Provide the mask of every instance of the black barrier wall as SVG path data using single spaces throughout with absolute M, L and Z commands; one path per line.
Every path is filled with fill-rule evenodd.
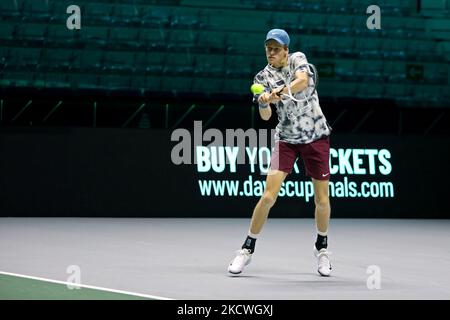
M 1 128 L 0 133 L 0 212 L 0 216 L 123 217 L 250 217 L 254 206 L 263 192 L 270 146 L 257 148 L 232 146 L 204 147 L 210 142 L 202 142 L 203 133 L 189 141 L 166 130 L 63 128 L 59 129 L 27 128 Z M 450 206 L 447 200 L 449 175 L 447 167 L 450 162 L 449 137 L 361 135 L 346 135 L 332 134 L 331 139 L 330 167 L 331 169 L 330 192 L 333 218 L 450 218 Z M 313 217 L 314 202 L 311 182 L 304 174 L 303 163 L 299 162 L 282 187 L 277 202 L 271 212 L 271 217 Z M 197 163 L 174 165 L 174 161 L 193 159 L 195 154 Z M 240 164 L 233 160 L 237 153 L 243 154 L 246 163 Z M 184 145 L 190 145 L 189 151 L 181 150 Z

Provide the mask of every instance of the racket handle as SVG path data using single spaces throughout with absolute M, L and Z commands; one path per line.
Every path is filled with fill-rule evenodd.
M 284 85 L 282 89 L 278 92 L 275 94 L 279 97 L 281 97 L 282 93 L 281 93 L 284 89 L 285 87 L 286 89 L 286 85 Z

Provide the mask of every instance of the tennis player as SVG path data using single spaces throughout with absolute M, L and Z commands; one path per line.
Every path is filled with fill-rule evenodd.
M 315 221 L 317 232 L 317 237 L 314 247 L 314 253 L 318 263 L 318 273 L 322 276 L 329 276 L 332 271 L 327 248 L 328 242 L 327 236 L 330 217 L 330 203 L 328 193 L 328 184 L 330 176 L 329 163 L 329 156 L 331 128 L 322 112 L 315 87 L 313 74 L 304 54 L 300 52 L 289 54 L 290 38 L 286 31 L 278 28 L 268 31 L 265 42 L 265 49 L 268 65 L 255 76 L 254 82 L 264 85 L 265 92 L 254 95 L 254 102 L 259 104 L 259 112 L 262 119 L 269 120 L 272 114 L 271 105 L 275 105 L 279 122 L 276 128 L 275 141 L 275 147 L 271 159 L 270 169 L 266 179 L 265 191 L 254 209 L 248 234 L 241 249 L 237 251 L 236 257 L 229 263 L 228 271 L 233 274 L 239 274 L 250 262 L 255 249 L 255 244 L 267 219 L 270 209 L 274 205 L 281 186 L 286 177 L 292 170 L 297 157 L 302 157 L 306 170 L 306 175 L 311 177 L 314 188 L 315 210 Z

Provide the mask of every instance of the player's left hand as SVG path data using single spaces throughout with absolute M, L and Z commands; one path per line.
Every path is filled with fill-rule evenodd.
M 270 97 L 271 102 L 279 102 L 277 101 L 281 100 L 281 92 L 285 87 L 283 86 L 272 90 Z

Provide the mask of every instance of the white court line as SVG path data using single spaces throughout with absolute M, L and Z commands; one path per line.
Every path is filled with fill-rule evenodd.
M 72 282 L 67 282 L 44 278 L 25 275 L 19 274 L 0 271 L 0 274 L 24 278 L 52 283 L 61 284 L 68 286 L 74 287 L 78 287 L 103 291 L 122 294 L 135 296 L 153 299 L 160 300 L 174 300 L 174 299 L 158 296 L 144 294 L 113 289 L 107 288 L 88 285 L 74 283 Z

